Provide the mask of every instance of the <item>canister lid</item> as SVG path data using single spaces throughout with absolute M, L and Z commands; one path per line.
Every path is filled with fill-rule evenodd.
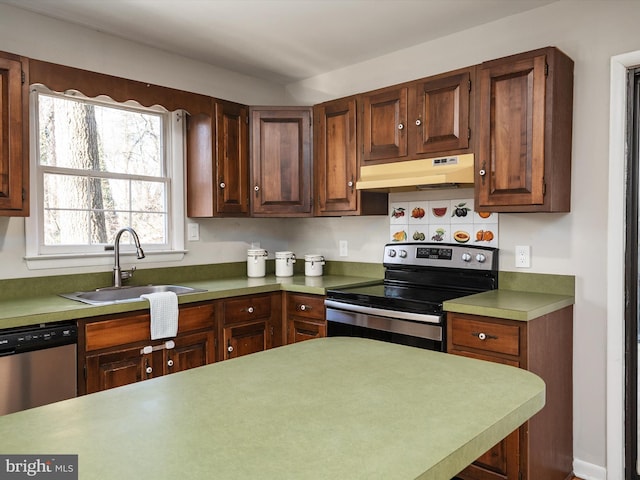
M 277 258 L 285 258 L 294 256 L 293 252 L 289 251 L 282 251 L 278 252 L 275 252 L 276 259 Z
M 325 258 L 321 255 L 319 254 L 308 254 L 304 256 L 306 262 L 307 261 L 323 261 L 324 259 Z
M 265 249 L 248 249 L 247 252 L 248 256 L 265 256 L 268 254 L 267 253 Z

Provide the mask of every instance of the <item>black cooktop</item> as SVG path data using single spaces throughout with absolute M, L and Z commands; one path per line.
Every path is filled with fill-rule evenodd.
M 382 280 L 377 284 L 331 290 L 327 290 L 327 298 L 331 300 L 361 306 L 416 313 L 438 315 L 442 313 L 442 305 L 444 301 L 469 295 L 474 292 L 448 289 L 429 288 L 429 289 L 406 286 L 385 284 Z

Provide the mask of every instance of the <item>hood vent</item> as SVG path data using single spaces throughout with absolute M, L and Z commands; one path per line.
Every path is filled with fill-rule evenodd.
M 474 181 L 474 158 L 473 154 L 446 157 L 395 162 L 360 167 L 360 178 L 356 185 L 356 189 L 365 190 L 396 191 L 435 188 L 449 188 L 461 185 L 472 185 Z

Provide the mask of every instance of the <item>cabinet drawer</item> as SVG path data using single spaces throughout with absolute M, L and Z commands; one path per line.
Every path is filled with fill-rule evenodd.
M 85 324 L 86 351 L 90 351 L 133 343 L 150 341 L 150 314 L 147 312 L 134 315 L 120 316 Z M 214 304 L 206 304 L 197 306 L 181 308 L 179 312 L 178 327 L 178 334 L 196 330 L 214 328 Z
M 519 356 L 520 331 L 519 326 L 494 323 L 467 318 L 455 317 L 450 318 L 451 326 L 451 343 L 455 346 L 464 347 L 515 356 Z
M 267 317 L 271 317 L 271 295 L 253 296 L 237 298 L 223 301 L 224 319 L 225 324 L 245 322 Z
M 287 294 L 287 301 L 286 310 L 288 315 L 292 316 L 301 317 L 319 320 L 325 320 L 324 303 L 324 296 L 313 295 Z

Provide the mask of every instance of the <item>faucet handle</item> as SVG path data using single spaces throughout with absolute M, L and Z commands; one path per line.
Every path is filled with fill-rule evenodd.
M 124 280 L 130 279 L 133 276 L 136 269 L 135 265 L 129 270 L 122 270 L 120 274 L 121 279 Z

